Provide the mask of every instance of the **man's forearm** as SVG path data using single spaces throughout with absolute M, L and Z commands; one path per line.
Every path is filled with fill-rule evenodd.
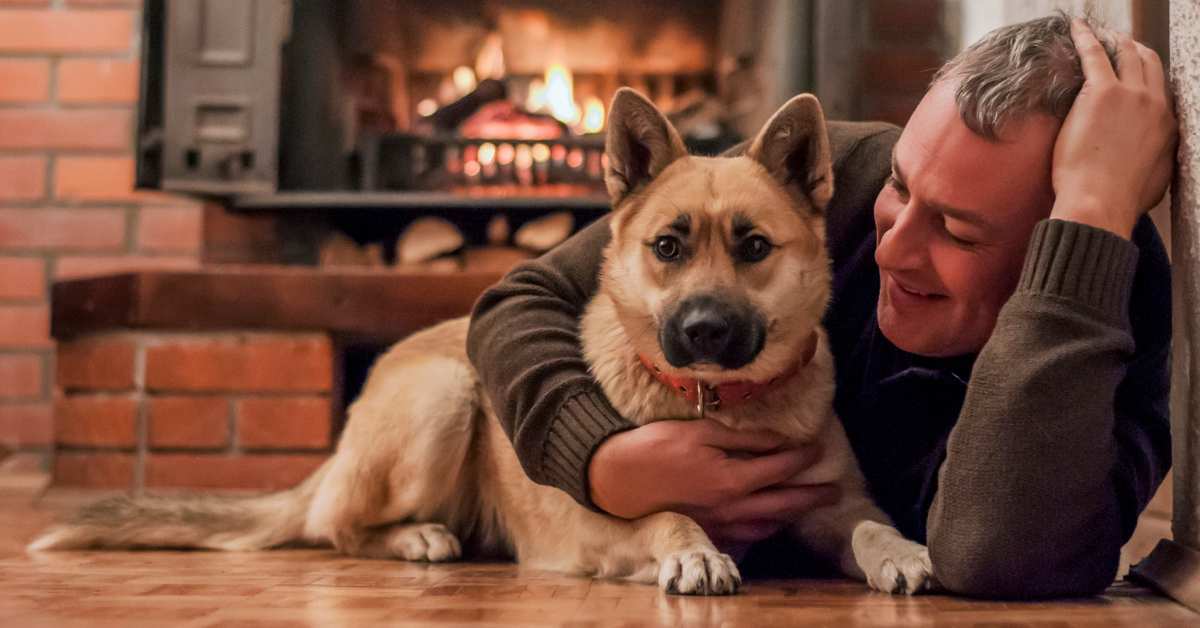
M 950 436 L 928 525 L 928 540 L 936 574 L 951 591 L 985 597 L 1037 597 L 1091 594 L 1108 585 L 1115 573 L 1121 540 L 1121 515 L 1112 479 L 1119 449 L 1114 434 L 1114 396 L 1134 348 L 1127 313 L 1138 249 L 1115 235 L 1074 223 L 1047 221 L 1037 226 L 1019 288 L 1000 315 L 993 336 L 978 357 L 960 418 Z
M 563 489 L 578 501 L 591 506 L 586 484 L 587 462 L 597 445 L 611 434 L 633 427 L 613 409 L 589 373 L 578 339 L 578 321 L 597 287 L 603 250 L 609 240 L 608 220 L 604 217 L 540 259 L 520 265 L 481 297 L 473 312 L 468 339 L 468 355 L 494 405 L 497 416 L 513 443 L 523 467 L 532 480 Z

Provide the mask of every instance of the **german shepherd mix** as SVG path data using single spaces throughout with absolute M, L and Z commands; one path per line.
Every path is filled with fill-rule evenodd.
M 823 458 L 798 481 L 838 484 L 842 497 L 839 503 L 798 514 L 790 530 L 802 541 L 840 566 L 843 572 L 885 592 L 913 594 L 934 582 L 927 549 L 902 537 L 870 499 L 843 429 L 832 412 L 833 362 L 820 321 L 827 305 L 830 277 L 822 215 L 833 189 L 830 149 L 821 108 L 812 95 L 796 96 L 775 114 L 742 157 L 723 158 L 689 157 L 677 131 L 647 99 L 625 88 L 613 100 L 607 144 L 606 184 L 613 200 L 612 243 L 607 249 L 600 288 L 580 324 L 584 353 L 593 373 L 619 412 L 638 424 L 701 414 L 733 428 L 766 429 L 822 445 Z M 349 421 L 334 456 L 297 488 L 259 498 L 120 498 L 95 504 L 34 542 L 29 550 L 154 547 L 259 550 L 293 542 L 329 543 L 350 556 L 438 562 L 459 558 L 461 537 L 485 552 L 513 552 L 520 563 L 544 569 L 657 584 L 668 593 L 714 595 L 736 593 L 741 579 L 733 560 L 718 551 L 695 521 L 669 511 L 630 521 L 590 511 L 559 490 L 536 484 L 525 475 L 466 356 L 467 318 L 439 324 L 399 343 L 377 362 L 360 398 L 349 408 Z

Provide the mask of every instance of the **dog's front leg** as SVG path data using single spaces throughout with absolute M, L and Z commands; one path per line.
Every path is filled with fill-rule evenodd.
M 691 595 L 726 595 L 736 593 L 742 584 L 740 574 L 732 558 L 718 551 L 698 524 L 687 516 L 665 511 L 633 521 L 636 536 L 656 562 L 658 585 L 668 593 Z

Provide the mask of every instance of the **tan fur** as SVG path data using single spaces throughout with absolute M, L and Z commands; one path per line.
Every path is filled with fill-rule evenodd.
M 613 238 L 605 258 L 599 294 L 590 304 L 580 326 L 584 352 L 595 376 L 620 413 L 637 423 L 696 416 L 696 407 L 655 380 L 635 355 L 637 350 L 666 365 L 656 335 L 667 305 L 697 291 L 725 290 L 769 314 L 764 347 L 751 364 L 732 372 L 709 366 L 675 370 L 675 374 L 710 382 L 768 379 L 793 365 L 815 329 L 819 340 L 815 357 L 783 385 L 746 402 L 708 414 L 734 429 L 764 428 L 823 445 L 824 458 L 804 473 L 804 481 L 837 483 L 844 494 L 838 505 L 812 510 L 797 518 L 792 530 L 804 542 L 837 562 L 845 573 L 884 591 L 913 593 L 932 579 L 928 555 L 922 546 L 904 540 L 869 498 L 844 432 L 832 412 L 833 362 L 819 322 L 827 304 L 830 275 L 820 216 L 833 187 L 829 150 L 819 106 L 811 96 L 793 98 L 769 123 L 744 158 L 687 157 L 675 130 L 647 100 L 625 89 L 614 100 L 608 147 L 610 158 L 609 187 L 614 199 Z M 456 319 L 425 330 L 396 345 L 377 362 L 359 399 L 350 407 L 348 424 L 333 458 L 300 488 L 256 500 L 207 502 L 209 509 L 183 517 L 184 502 L 124 500 L 122 509 L 98 504 L 35 542 L 31 549 L 155 546 L 255 549 L 295 540 L 326 541 L 350 555 L 435 561 L 458 558 L 461 538 L 486 552 L 512 551 L 523 565 L 578 574 L 658 584 L 670 593 L 725 594 L 736 592 L 741 580 L 732 559 L 718 552 L 695 521 L 667 512 L 631 522 L 587 510 L 559 490 L 535 484 L 524 473 L 464 352 L 468 319 Z M 665 268 L 645 244 L 681 213 L 691 215 L 695 255 L 684 267 Z M 766 259 L 756 264 L 736 264 L 729 253 L 732 216 L 747 218 L 779 247 Z M 176 512 L 174 526 L 162 518 Z

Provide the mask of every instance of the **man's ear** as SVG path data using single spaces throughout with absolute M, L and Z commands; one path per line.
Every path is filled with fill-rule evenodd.
M 606 149 L 609 164 L 605 174 L 606 185 L 615 208 L 624 198 L 640 189 L 677 159 L 688 154 L 678 133 L 663 114 L 647 99 L 630 88 L 621 88 L 616 92 L 610 108 Z
M 830 147 L 822 110 L 818 100 L 812 94 L 802 94 L 792 98 L 775 113 L 752 143 L 746 154 L 759 163 L 788 191 L 809 201 L 817 213 L 823 213 L 833 193 L 833 177 Z

